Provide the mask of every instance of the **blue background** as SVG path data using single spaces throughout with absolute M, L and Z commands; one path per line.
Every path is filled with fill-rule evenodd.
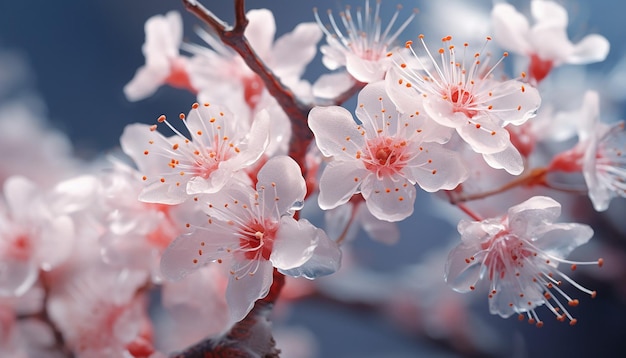
M 134 122 L 152 123 L 160 114 L 175 115 L 186 110 L 194 100 L 193 95 L 165 87 L 150 99 L 130 104 L 123 96 L 122 89 L 144 61 L 141 49 L 144 38 L 143 22 L 151 16 L 175 9 L 183 12 L 186 34 L 193 42 L 201 43 L 193 35 L 193 27 L 200 22 L 185 12 L 180 0 L 107 0 L 15 1 L 1 0 L 0 5 L 0 49 L 21 53 L 32 70 L 30 86 L 38 91 L 48 107 L 48 116 L 52 124 L 66 133 L 73 141 L 78 155 L 88 158 L 117 146 L 119 137 L 125 125 Z M 540 329 L 519 322 L 514 318 L 506 320 L 488 315 L 486 299 L 477 299 L 474 308 L 490 326 L 504 333 L 512 349 L 502 354 L 508 356 L 514 350 L 519 357 L 566 357 L 612 356 L 611 352 L 626 352 L 626 310 L 622 296 L 615 294 L 619 289 L 583 277 L 583 283 L 603 293 L 592 302 L 585 298 L 575 312 L 580 323 L 575 327 L 550 322 Z M 304 326 L 313 332 L 319 345 L 319 357 L 369 357 L 456 356 L 461 355 L 443 345 L 404 332 L 387 321 L 381 314 L 359 307 L 346 307 L 315 299 L 296 303 L 288 323 Z M 437 239 L 454 234 L 454 226 L 433 217 L 425 204 L 417 208 L 417 217 L 430 217 L 427 228 L 435 227 L 432 232 L 422 233 L 431 239 L 413 240 L 415 220 L 402 223 L 403 236 L 397 246 L 387 247 L 359 237 L 356 254 L 369 259 L 371 266 L 380 271 L 390 270 L 404 263 L 414 263 L 427 256 L 425 252 L 436 244 Z M 576 15 L 571 26 L 580 34 L 597 31 L 607 37 L 612 44 L 611 54 L 605 63 L 589 66 L 598 71 L 609 70 L 624 53 L 623 38 L 626 28 L 623 21 L 624 6 L 619 1 L 567 2 Z M 301 21 L 313 21 L 312 7 L 340 9 L 340 2 L 333 0 L 318 1 L 288 0 L 248 1 L 248 8 L 267 7 L 274 11 L 278 21 L 277 34 L 284 34 Z M 228 22 L 232 18 L 230 4 L 227 0 L 205 0 L 204 4 Z M 305 74 L 311 81 L 323 71 L 318 58 Z M 424 11 L 413 23 L 416 28 L 410 36 L 426 31 L 418 28 L 421 20 L 429 14 Z M 422 2 L 402 1 L 407 9 L 428 7 Z M 385 20 L 394 8 L 396 1 L 385 1 L 386 9 Z M 611 236 L 611 240 L 621 249 L 624 245 L 623 238 Z M 476 1 L 477 6 L 490 6 L 483 1 Z

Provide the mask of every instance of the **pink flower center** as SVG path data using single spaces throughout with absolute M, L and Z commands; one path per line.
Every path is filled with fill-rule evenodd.
M 531 61 L 529 65 L 529 70 L 528 70 L 530 77 L 535 79 L 538 83 L 542 80 L 548 75 L 551 70 L 553 66 L 553 61 L 549 60 L 544 60 L 540 58 L 535 53 L 531 57 Z
M 206 179 L 219 167 L 220 162 L 225 161 L 232 157 L 231 148 L 234 148 L 228 140 L 228 138 L 222 138 L 214 137 L 213 148 L 206 148 L 203 154 L 198 151 L 195 154 L 200 156 L 195 161 L 193 173 L 196 175 Z
M 245 258 L 251 260 L 260 259 L 269 260 L 273 247 L 273 242 L 279 227 L 278 223 L 272 221 L 267 219 L 261 223 L 255 218 L 250 224 L 246 225 L 244 230 L 241 232 L 242 236 L 240 238 L 240 249 L 244 252 Z
M 169 76 L 165 80 L 166 83 L 173 87 L 187 90 L 191 90 L 194 94 L 197 92 L 191 83 L 189 76 L 186 70 L 185 63 L 182 59 L 176 59 L 171 63 L 171 67 Z
M 538 255 L 534 252 L 525 247 L 524 242 L 517 237 L 505 231 L 502 231 L 487 242 L 481 244 L 481 249 L 490 251 L 486 257 L 484 263 L 489 268 L 489 279 L 492 280 L 496 277 L 502 279 L 506 276 L 507 270 L 510 274 L 514 267 L 520 268 L 524 266 L 525 258 Z
M 367 169 L 378 174 L 383 176 L 390 175 L 403 169 L 406 164 L 406 158 L 405 151 L 407 147 L 407 142 L 403 139 L 387 137 L 376 137 L 376 138 L 368 140 L 367 145 L 368 150 L 362 159 Z
M 448 93 L 444 93 L 444 98 L 448 99 L 452 103 L 453 107 L 453 112 L 459 112 L 464 113 L 467 117 L 471 118 L 478 113 L 476 110 L 470 109 L 474 104 L 475 99 L 471 92 L 461 87 L 453 86 L 448 89 Z
M 256 107 L 261 98 L 261 95 L 264 88 L 264 84 L 261 78 L 257 74 L 252 74 L 252 75 L 243 79 L 244 89 L 244 97 L 246 102 L 251 109 L 257 108 Z
M 3 257 L 24 261 L 28 260 L 30 258 L 33 247 L 30 239 L 28 235 L 24 234 L 18 234 L 8 241 L 5 245 L 7 245 L 1 250 L 4 251 Z

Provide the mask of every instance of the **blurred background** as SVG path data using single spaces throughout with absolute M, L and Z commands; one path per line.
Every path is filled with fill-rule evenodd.
M 583 270 L 575 277 L 580 283 L 597 291 L 599 295 L 594 301 L 577 292 L 569 291 L 581 299 L 581 305 L 571 310 L 580 322 L 574 327 L 551 320 L 547 309 L 538 309 L 547 322 L 541 330 L 511 317 L 507 319 L 489 315 L 486 296 L 479 294 L 458 295 L 444 286 L 442 261 L 449 246 L 457 242 L 454 220 L 445 219 L 448 208 L 422 192 L 418 196 L 415 215 L 400 224 L 401 240 L 392 246 L 374 242 L 361 233 L 353 243 L 347 257 L 372 272 L 369 276 L 346 274 L 321 284 L 328 293 L 352 287 L 363 297 L 329 293 L 303 298 L 278 307 L 276 317 L 277 341 L 294 357 L 452 357 L 473 356 L 556 357 L 621 356 L 626 350 L 626 289 L 624 219 L 626 207 L 623 199 L 615 199 L 609 212 L 599 215 L 581 208 L 575 215 L 595 229 L 597 242 L 577 256 L 589 260 L 611 253 L 601 274 L 594 268 Z M 151 16 L 177 10 L 183 13 L 186 36 L 190 42 L 201 43 L 192 30 L 201 23 L 186 11 L 178 0 L 114 0 L 14 1 L 2 0 L 0 6 L 0 82 L 22 70 L 24 75 L 13 92 L 4 94 L 5 99 L 28 93 L 35 94 L 44 102 L 49 123 L 70 137 L 77 156 L 90 159 L 115 148 L 125 125 L 136 122 L 151 123 L 161 114 L 172 116 L 187 110 L 196 99 L 189 93 L 165 87 L 148 99 L 131 104 L 121 90 L 145 61 L 140 50 L 144 40 L 144 22 Z M 572 81 L 587 81 L 590 87 L 608 89 L 605 118 L 609 121 L 625 117 L 626 80 L 620 67 L 625 50 L 622 37 L 626 30 L 623 20 L 624 5 L 616 0 L 592 1 L 561 1 L 570 13 L 570 35 L 574 41 L 589 33 L 600 33 L 611 41 L 611 53 L 605 62 L 572 72 L 565 68 L 560 76 L 572 76 Z M 415 1 L 383 0 L 383 22 L 391 18 L 398 2 L 404 6 L 399 19 L 403 20 L 414 7 L 421 11 L 399 41 L 413 39 L 421 32 L 436 39 L 446 35 L 482 39 L 489 34 L 488 15 L 493 2 L 484 0 L 452 1 L 431 0 Z M 362 5 L 362 1 L 250 0 L 247 8 L 270 8 L 277 19 L 277 35 L 285 34 L 302 21 L 314 21 L 312 8 L 340 10 L 346 5 Z M 204 0 L 204 4 L 227 22 L 232 20 L 231 0 Z M 312 81 L 325 71 L 318 56 L 309 67 L 305 77 Z M 583 197 L 568 203 L 590 208 L 588 200 Z M 396 294 L 397 300 L 380 304 L 380 295 L 387 297 Z M 528 10 L 527 1 L 513 1 L 520 10 Z M 404 285 L 384 285 L 392 280 L 405 281 Z M 20 153 L 0 153 L 2 157 L 16 157 Z M 572 88 L 555 88 L 567 95 Z M 436 264 L 415 266 L 430 260 Z M 383 295 L 380 290 L 398 290 Z

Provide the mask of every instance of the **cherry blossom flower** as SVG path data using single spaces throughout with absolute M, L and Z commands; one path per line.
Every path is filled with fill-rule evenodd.
M 567 34 L 568 15 L 564 7 L 556 2 L 544 0 L 531 0 L 531 12 L 535 22 L 531 27 L 526 17 L 509 4 L 501 2 L 495 4 L 491 14 L 494 30 L 495 38 L 499 45 L 508 50 L 529 57 L 530 61 L 528 72 L 531 78 L 539 82 L 548 75 L 552 68 L 565 64 L 585 64 L 603 61 L 609 53 L 610 44 L 606 38 L 597 34 L 586 35 L 582 40 L 575 44 L 570 41 Z
M 389 95 L 401 111 L 408 113 L 416 101 L 422 101 L 426 113 L 438 124 L 455 129 L 459 136 L 476 152 L 482 154 L 485 160 L 494 168 L 502 168 L 512 174 L 519 174 L 524 169 L 521 155 L 511 143 L 509 133 L 504 127 L 508 125 L 520 125 L 535 115 L 541 101 L 538 91 L 527 84 L 514 79 L 503 81 L 496 80 L 493 75 L 494 70 L 507 55 L 506 52 L 493 66 L 489 66 L 489 54 L 482 58 L 481 52 L 476 52 L 470 60 L 466 59 L 470 46 L 465 43 L 461 63 L 457 57 L 455 45 L 451 44 L 452 36 L 442 38 L 444 46 L 438 50 L 440 57 L 439 64 L 424 42 L 424 36 L 420 34 L 419 39 L 425 51 L 427 60 L 422 60 L 415 51 L 410 40 L 406 45 L 413 55 L 406 60 L 401 54 L 393 59 L 397 65 L 390 70 L 386 79 Z
M 145 272 L 133 271 L 120 271 L 109 269 L 100 265 L 93 265 L 87 269 L 85 267 L 66 276 L 63 282 L 56 285 L 49 297 L 47 307 L 49 315 L 62 334 L 68 347 L 79 357 L 125 357 L 150 356 L 154 351 L 151 340 L 151 328 L 147 315 L 147 302 L 144 296 L 137 294 L 137 290 L 146 280 Z
M 595 262 L 573 262 L 564 258 L 575 248 L 587 242 L 593 236 L 593 231 L 588 225 L 573 223 L 553 223 L 561 212 L 561 205 L 550 197 L 535 196 L 522 203 L 510 208 L 505 216 L 472 222 L 463 219 L 457 227 L 463 241 L 450 252 L 446 268 L 446 279 L 455 291 L 464 292 L 474 290 L 479 280 L 489 281 L 489 305 L 491 314 L 497 314 L 505 318 L 517 313 L 521 319 L 527 314 L 530 323 L 543 324 L 535 310 L 538 306 L 546 305 L 560 321 L 568 319 L 573 326 L 576 321 L 560 300 L 559 296 L 566 300 L 569 306 L 576 306 L 579 301 L 568 296 L 560 287 L 563 280 L 595 298 L 596 293 L 581 286 L 557 268 L 559 263 L 572 264 L 571 269 L 575 271 L 577 265 L 586 264 L 603 264 L 602 258 Z
M 316 45 L 323 35 L 315 23 L 301 23 L 291 32 L 283 35 L 274 41 L 276 25 L 272 11 L 265 9 L 254 9 L 246 13 L 249 22 L 244 33 L 246 38 L 256 54 L 281 82 L 292 90 L 298 96 L 306 99 L 310 97 L 310 84 L 301 79 L 307 65 L 314 58 L 317 51 Z M 195 55 L 190 64 L 190 75 L 194 87 L 199 88 L 199 100 L 229 104 L 234 98 L 237 102 L 243 99 L 250 109 L 254 109 L 258 104 L 265 87 L 260 77 L 249 69 L 243 58 L 234 51 L 223 44 L 210 33 L 201 30 L 197 33 L 211 48 L 195 45 L 184 46 L 187 50 Z
M 100 251 L 104 262 L 118 268 L 125 268 L 137 270 L 143 270 L 151 274 L 154 283 L 161 283 L 162 279 L 159 268 L 161 255 L 167 246 L 178 236 L 186 231 L 186 223 L 203 220 L 202 214 L 192 200 L 176 205 L 168 205 L 142 202 L 137 199 L 143 187 L 141 175 L 135 170 L 120 163 L 115 163 L 112 169 L 100 176 L 97 197 L 97 204 L 103 214 L 98 220 L 103 226 L 103 234 L 99 237 Z
M 159 117 L 158 122 L 166 124 L 176 135 L 168 138 L 159 133 L 156 125 L 134 124 L 127 126 L 121 138 L 122 149 L 136 162 L 146 184 L 139 198 L 145 202 L 168 204 L 178 204 L 184 202 L 190 195 L 215 192 L 219 190 L 234 176 L 243 169 L 253 164 L 260 158 L 268 144 L 269 130 L 269 119 L 266 111 L 260 112 L 251 127 L 249 132 L 224 108 L 206 103 L 201 106 L 195 103 L 186 118 L 182 113 L 181 118 L 191 137 L 189 139 L 166 120 L 165 116 Z
M 376 1 L 375 9 L 370 6 L 369 0 L 366 0 L 363 8 L 358 8 L 353 18 L 351 7 L 347 6 L 345 10 L 338 15 L 344 28 L 343 32 L 329 9 L 328 14 L 330 26 L 324 25 L 315 7 L 314 11 L 315 19 L 326 36 L 327 45 L 323 45 L 320 50 L 323 55 L 322 61 L 329 70 L 336 70 L 345 67 L 345 71 L 355 80 L 345 82 L 342 88 L 356 81 L 367 83 L 382 80 L 391 63 L 386 55 L 393 45 L 397 38 L 411 22 L 418 11 L 413 11 L 408 17 L 397 29 L 393 30 L 394 25 L 401 11 L 401 7 L 398 8 L 389 23 L 384 28 L 380 17 L 381 1 Z M 316 84 L 317 89 L 316 94 L 323 97 L 332 97 L 334 93 L 325 95 L 320 89 L 326 78 L 322 76 L 320 84 Z M 333 79 L 334 85 L 338 85 L 336 80 L 345 78 L 342 73 L 327 75 L 329 79 Z
M 467 177 L 467 171 L 457 154 L 442 147 L 437 141 L 445 140 L 439 126 L 432 124 L 416 110 L 402 115 L 385 93 L 385 86 L 382 81 L 366 86 L 359 94 L 356 114 L 361 124 L 357 124 L 346 109 L 337 106 L 313 108 L 309 115 L 309 125 L 315 135 L 317 145 L 323 155 L 334 158 L 325 168 L 320 178 L 318 203 L 322 209 L 327 210 L 346 203 L 354 194 L 361 193 L 370 212 L 378 219 L 397 222 L 412 214 L 416 191 L 414 184 L 431 193 L 442 189 L 453 189 Z
M 40 270 L 46 272 L 55 268 L 66 260 L 70 254 L 75 237 L 74 224 L 73 220 L 67 215 L 54 209 L 54 205 L 44 192 L 37 187 L 32 181 L 20 176 L 14 176 L 6 180 L 4 184 L 4 202 L 0 202 L 0 296 L 21 296 L 34 284 L 39 276 Z
M 145 24 L 146 39 L 142 49 L 147 64 L 139 68 L 133 78 L 124 88 L 124 92 L 128 101 L 137 101 L 148 97 L 155 93 L 160 86 L 168 84 L 174 87 L 195 90 L 190 81 L 188 65 L 189 59 L 179 54 L 183 35 L 183 27 L 181 15 L 175 11 L 171 11 L 164 15 L 156 15 L 147 20 Z
M 232 264 L 226 295 L 231 322 L 241 321 L 252 308 L 255 301 L 267 294 L 272 282 L 274 267 L 284 274 L 296 277 L 301 276 L 311 279 L 332 273 L 339 267 L 340 252 L 336 244 L 327 238 L 325 233 L 304 219 L 298 220 L 293 219 L 294 211 L 301 208 L 306 191 L 305 182 L 298 165 L 290 157 L 281 156 L 270 159 L 259 172 L 256 190 L 246 183 L 235 180 L 217 193 L 200 196 L 200 201 L 209 217 L 206 225 L 197 227 L 191 233 L 178 237 L 164 252 L 161 263 L 162 274 L 171 279 L 179 279 L 207 263 L 215 261 L 221 263 L 227 260 Z
M 604 211 L 608 209 L 610 201 L 617 196 L 626 197 L 626 161 L 623 156 L 626 149 L 626 134 L 623 120 L 609 125 L 600 121 L 600 101 L 597 91 L 588 91 L 585 95 L 581 109 L 571 117 L 578 124 L 578 143 L 575 147 L 556 156 L 550 164 L 550 169 L 571 172 L 582 172 L 588 189 L 588 194 L 596 211 Z

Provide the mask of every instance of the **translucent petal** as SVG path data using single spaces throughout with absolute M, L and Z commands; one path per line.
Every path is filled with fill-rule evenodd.
M 409 162 L 404 170 L 407 178 L 414 181 L 423 189 L 429 192 L 434 192 L 442 189 L 449 190 L 453 189 L 467 178 L 469 174 L 467 169 L 458 153 L 444 148 L 436 144 L 425 143 L 420 146 L 425 149 L 418 154 L 414 159 Z
M 182 18 L 179 12 L 175 11 L 170 11 L 164 16 L 160 15 L 154 16 L 147 20 L 144 27 L 145 29 L 146 39 L 142 49 L 148 64 L 152 64 L 152 61 L 176 57 L 179 52 L 179 47 L 182 42 L 183 32 L 183 27 Z
M 405 179 L 398 178 L 384 177 L 379 180 L 374 175 L 370 175 L 364 181 L 362 185 L 362 194 L 366 201 L 367 208 L 375 217 L 379 219 L 393 222 L 403 220 L 413 213 L 416 194 L 416 190 L 414 186 Z
M 397 223 L 380 220 L 370 213 L 366 206 L 361 203 L 358 207 L 358 211 L 357 216 L 362 227 L 369 237 L 376 241 L 381 242 L 388 245 L 392 245 L 398 242 L 400 238 L 400 232 Z
M 454 128 L 458 128 L 469 122 L 469 118 L 464 112 L 454 112 L 453 107 L 450 101 L 444 100 L 438 96 L 432 95 L 423 101 L 424 109 L 431 118 L 438 124 L 447 127 Z
M 280 156 L 269 159 L 257 174 L 257 191 L 259 192 L 261 201 L 267 209 L 275 205 L 279 214 L 284 214 L 290 211 L 294 205 L 299 202 L 303 202 L 306 194 L 306 184 L 299 166 L 293 159 L 287 156 Z M 262 190 L 263 186 L 266 189 Z
M 394 66 L 392 66 L 387 72 L 385 79 L 386 90 L 390 98 L 395 104 L 399 111 L 406 113 L 415 113 L 416 110 L 419 111 L 421 107 L 419 107 L 423 97 L 412 87 L 408 87 L 401 71 Z
M 572 52 L 566 60 L 567 63 L 572 64 L 586 64 L 604 61 L 608 55 L 610 48 L 610 42 L 603 36 L 595 34 L 585 36 L 580 42 L 575 44 Z
M 529 37 L 533 47 L 534 52 L 543 60 L 553 60 L 555 65 L 559 65 L 563 63 L 567 60 L 574 49 L 574 46 L 569 39 L 565 28 L 562 28 L 550 26 L 536 26 L 531 29 Z
M 324 231 L 311 225 L 308 221 L 300 219 L 301 226 L 308 227 L 307 231 L 315 235 L 315 244 L 312 251 L 306 260 L 297 266 L 290 269 L 286 269 L 278 268 L 281 273 L 294 277 L 304 277 L 309 279 L 313 279 L 334 273 L 339 269 L 341 261 L 341 252 L 337 244 L 328 238 Z
M 362 149 L 365 144 L 365 139 L 349 111 L 342 107 L 336 106 L 328 107 L 315 107 L 309 112 L 308 123 L 315 136 L 316 144 L 324 156 L 335 156 L 353 159 L 357 151 Z
M 311 258 L 318 243 L 318 228 L 317 228 L 304 219 L 297 221 L 291 217 L 285 216 L 281 218 L 280 227 L 276 235 L 270 260 L 275 268 L 282 270 L 289 270 L 300 266 Z
M 248 314 L 253 307 L 256 300 L 265 297 L 269 291 L 273 280 L 273 267 L 270 261 L 264 260 L 258 262 L 258 268 L 253 275 L 248 274 L 238 278 L 234 275 L 230 276 L 226 292 L 226 299 L 228 304 L 230 321 L 232 323 L 240 321 Z
M 165 82 L 170 73 L 170 69 L 169 66 L 140 66 L 137 70 L 133 78 L 124 86 L 123 91 L 128 101 L 135 102 L 152 96 Z
M 568 14 L 564 7 L 553 1 L 533 0 L 531 3 L 531 13 L 536 22 L 536 26 L 549 26 L 564 29 L 568 26 Z
M 275 73 L 280 77 L 289 76 L 295 76 L 300 77 L 303 73 L 307 65 L 315 56 L 317 52 L 317 44 L 322 38 L 322 31 L 316 23 L 301 23 L 296 26 L 293 31 L 282 36 L 276 40 L 274 44 L 270 66 Z
M 11 213 L 14 220 L 24 220 L 33 214 L 34 200 L 39 194 L 39 189 L 36 184 L 26 177 L 18 176 L 11 176 L 4 181 L 4 195 L 8 209 Z
M 345 71 L 339 71 L 337 72 L 328 74 L 324 74 L 317 79 L 313 85 L 312 91 L 314 96 L 318 98 L 329 99 L 333 99 L 349 90 L 357 81 Z
M 245 14 L 249 21 L 248 25 L 245 30 L 244 34 L 254 51 L 263 59 L 267 59 L 272 53 L 272 47 L 276 30 L 276 24 L 272 11 L 265 9 L 254 9 L 249 11 Z
M 21 296 L 34 284 L 38 277 L 38 272 L 39 268 L 37 264 L 34 260 L 30 259 L 25 260 L 3 257 L 0 261 L 0 296 Z
M 552 198 L 544 196 L 535 196 L 519 204 L 512 207 L 508 210 L 508 225 L 511 232 L 520 237 L 532 237 L 535 230 L 547 224 L 550 224 L 560 216 L 561 212 L 561 205 Z
M 494 38 L 501 47 L 514 52 L 526 55 L 531 51 L 531 47 L 528 42 L 527 37 L 529 30 L 529 23 L 525 16 L 518 12 L 512 5 L 505 3 L 496 3 L 493 8 L 491 16 L 493 27 Z
M 457 128 L 457 133 L 462 137 L 464 141 L 468 143 L 475 152 L 485 154 L 497 153 L 506 149 L 510 144 L 510 135 L 508 131 L 494 123 L 489 119 L 485 117 L 482 117 L 472 122 L 465 121 L 463 125 Z
M 482 155 L 486 163 L 490 166 L 495 169 L 504 169 L 510 174 L 514 175 L 518 175 L 522 173 L 524 169 L 524 162 L 522 157 L 518 150 L 511 144 L 504 150 L 500 152 Z
M 374 61 L 366 60 L 351 52 L 346 52 L 346 69 L 358 82 L 370 83 L 381 80 L 383 79 L 388 66 L 384 60 Z
M 533 245 L 548 254 L 561 258 L 565 258 L 576 248 L 588 242 L 594 234 L 593 230 L 588 225 L 573 223 L 558 223 L 547 226 L 542 230 L 535 232 L 536 239 L 532 241 Z
M 469 292 L 473 286 L 477 283 L 480 277 L 482 261 L 482 257 L 478 256 L 479 250 L 478 246 L 461 243 L 450 252 L 446 263 L 444 277 L 447 283 L 457 292 Z M 473 256 L 474 260 L 470 260 Z
M 49 271 L 67 260 L 73 250 L 75 241 L 74 222 L 69 216 L 58 216 L 41 226 L 41 230 L 40 239 L 36 246 L 36 260 L 40 263 L 40 267 L 45 271 Z
M 231 247 L 238 244 L 238 239 L 234 232 L 222 227 L 217 223 L 213 222 L 208 230 L 201 229 L 197 229 L 187 234 L 181 235 L 173 241 L 163 253 L 160 266 L 162 275 L 171 280 L 178 280 L 201 267 L 207 263 L 218 259 L 226 254 L 225 248 Z
M 348 162 L 336 160 L 329 163 L 324 169 L 320 178 L 319 185 L 320 193 L 318 199 L 319 206 L 324 210 L 332 209 L 347 202 L 358 190 L 364 179 L 369 175 L 371 175 L 369 171 L 362 167 L 359 162 L 353 161 Z
M 541 97 L 537 89 L 528 84 L 513 80 L 509 80 L 495 85 L 491 92 L 494 99 L 486 102 L 486 105 L 492 106 L 492 110 L 487 110 L 486 114 L 492 118 L 497 118 L 498 125 L 503 126 L 509 124 L 520 125 L 536 115 L 537 110 L 541 103 Z
M 367 138 L 374 138 L 378 130 L 382 129 L 386 135 L 395 135 L 398 130 L 398 118 L 399 114 L 395 105 L 387 95 L 384 81 L 379 81 L 366 85 L 359 93 L 357 106 L 355 113 L 365 130 Z

